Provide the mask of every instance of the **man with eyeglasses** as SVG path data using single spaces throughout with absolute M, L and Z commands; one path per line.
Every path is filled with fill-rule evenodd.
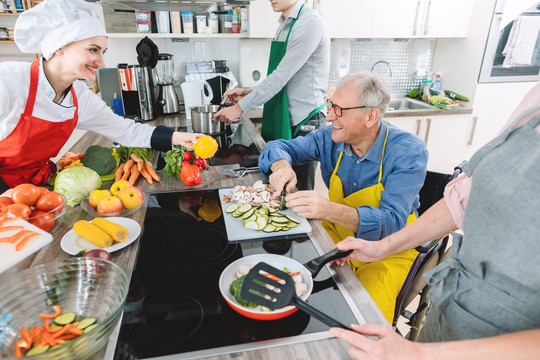
M 259 158 L 259 168 L 269 178 L 271 186 L 279 193 L 284 187 L 289 194 L 286 198 L 286 205 L 299 215 L 308 218 L 321 219 L 324 228 L 336 244 L 349 236 L 376 241 L 399 230 L 416 219 L 416 210 L 419 206 L 419 191 L 423 184 L 426 173 L 428 154 L 425 144 L 421 139 L 386 122 L 383 117 L 391 97 L 377 74 L 365 71 L 345 76 L 339 83 L 336 90 L 328 104 L 328 114 L 326 120 L 332 124 L 302 137 L 287 141 L 279 140 L 268 142 Z M 416 250 L 412 249 L 373 263 L 351 261 L 350 265 L 390 323 L 394 314 L 395 300 L 417 254 Z M 291 165 L 306 163 L 310 161 L 320 161 L 322 178 L 329 190 L 328 199 L 313 191 L 300 191 L 293 193 L 297 180 Z

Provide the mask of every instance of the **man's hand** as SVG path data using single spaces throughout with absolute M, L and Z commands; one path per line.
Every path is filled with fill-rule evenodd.
M 227 96 L 230 103 L 235 104 L 241 99 L 247 95 L 251 92 L 251 89 L 243 88 L 234 88 L 224 93 L 224 96 Z
M 271 165 L 271 169 L 272 173 L 269 177 L 269 182 L 272 187 L 277 193 L 281 193 L 282 190 L 286 187 L 286 192 L 290 192 L 296 187 L 297 181 L 296 174 L 287 160 L 282 159 L 275 162 Z
M 340 266 L 344 266 L 350 260 L 356 260 L 366 262 L 372 262 L 381 260 L 386 256 L 383 252 L 381 241 L 367 241 L 349 236 L 340 242 L 331 249 L 336 248 L 340 250 L 354 250 L 349 256 L 339 259 L 334 260 L 333 262 Z
M 286 206 L 291 209 L 300 216 L 311 219 L 323 219 L 327 218 L 327 212 L 331 205 L 331 201 L 319 195 L 316 191 L 310 190 L 312 191 L 300 191 L 290 194 L 286 198 Z
M 228 107 L 224 108 L 213 115 L 213 120 L 216 121 L 221 121 L 227 124 L 230 124 L 240 116 L 243 112 L 239 105 L 235 103 L 235 105 Z

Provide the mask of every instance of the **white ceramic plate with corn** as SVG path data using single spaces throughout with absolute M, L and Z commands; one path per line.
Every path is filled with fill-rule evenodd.
M 75 255 L 82 250 L 103 249 L 110 253 L 117 251 L 131 244 L 139 237 L 141 230 L 140 225 L 135 221 L 131 219 L 123 217 L 108 217 L 107 220 L 122 226 L 128 231 L 127 239 L 122 242 L 114 241 L 112 245 L 107 247 L 101 247 L 91 242 L 76 234 L 73 229 L 66 233 L 61 240 L 60 245 L 63 251 L 71 255 Z

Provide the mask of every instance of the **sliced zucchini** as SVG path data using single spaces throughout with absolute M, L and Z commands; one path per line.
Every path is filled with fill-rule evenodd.
M 61 328 L 62 326 L 57 324 L 53 322 L 54 323 L 51 323 L 49 327 L 50 327 L 51 330 L 55 330 Z
M 244 226 L 246 229 L 259 230 L 258 223 L 255 221 L 246 221 L 246 224 L 245 222 Z
M 243 214 L 249 210 L 252 209 L 252 205 L 248 204 L 244 204 L 240 206 L 237 210 L 239 213 Z
M 26 352 L 25 356 L 30 356 L 40 354 L 48 350 L 51 347 L 47 344 L 45 345 L 36 345 L 34 346 Z
M 239 209 L 235 210 L 232 214 L 234 218 L 235 217 L 237 218 L 241 216 L 242 216 L 243 213 L 241 213 L 237 210 Z
M 271 224 L 267 224 L 262 230 L 265 232 L 272 232 L 276 231 L 276 226 L 275 226 Z
M 269 214 L 273 214 L 273 213 L 277 212 L 277 209 L 275 209 L 270 207 L 266 208 L 268 209 Z
M 290 229 L 295 227 L 299 225 L 300 224 L 298 224 L 294 222 L 289 222 L 287 225 L 288 228 Z
M 76 313 L 72 312 L 68 312 L 58 316 L 54 319 L 54 323 L 55 323 L 62 326 L 69 324 L 75 321 L 76 317 Z
M 281 226 L 273 225 L 275 226 L 275 230 L 273 231 L 277 232 L 282 230 L 284 228 Z
M 258 225 L 258 229 L 261 230 L 265 228 L 268 222 L 266 218 L 262 216 L 259 216 L 256 221 Z
M 91 331 L 98 326 L 97 322 L 96 324 L 91 325 L 87 327 L 84 329 L 84 333 L 87 333 Z
M 300 220 L 297 219 L 292 216 L 288 215 L 285 216 L 291 221 L 297 224 L 300 224 Z
M 253 215 L 248 218 L 244 220 L 244 222 L 251 221 L 256 221 L 257 217 L 257 215 Z
M 225 210 L 226 213 L 232 213 L 238 209 L 239 208 L 239 204 L 232 204 L 228 206 Z
M 78 329 L 84 329 L 96 323 L 98 319 L 94 318 L 86 318 L 79 322 L 79 324 L 75 327 Z
M 243 214 L 242 215 L 241 217 L 244 219 L 246 219 L 253 215 L 255 213 L 255 209 L 251 208 L 253 209 L 250 209 Z

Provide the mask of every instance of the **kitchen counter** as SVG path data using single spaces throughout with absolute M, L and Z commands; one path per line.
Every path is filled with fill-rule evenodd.
M 279 358 L 311 358 L 316 359 L 339 358 L 347 358 L 347 344 L 334 338 L 308 342 L 300 342 L 292 338 L 286 345 L 272 347 L 273 340 L 265 341 L 262 349 L 245 352 L 235 353 L 209 357 L 206 359 L 227 359 L 240 358 L 244 359 Z M 51 261 L 72 257 L 60 249 L 60 241 L 65 233 L 69 231 L 77 220 L 84 219 L 88 220 L 92 218 L 80 206 L 68 207 L 65 215 L 52 231 L 53 242 L 6 271 L 3 275 L 8 276 L 37 265 Z M 338 267 L 332 266 L 330 270 L 336 281 L 345 287 L 360 311 L 365 323 L 387 323 L 382 314 L 373 301 L 352 270 L 348 267 Z M 233 178 L 217 174 L 212 182 L 199 185 L 197 189 L 206 189 L 227 188 L 239 185 L 253 185 L 257 180 L 266 179 L 260 172 L 246 174 L 240 178 Z M 130 277 L 134 267 L 139 247 L 139 240 L 125 249 L 112 253 L 112 261 L 124 268 Z M 317 249 L 321 254 L 330 250 L 333 244 L 318 220 L 309 220 L 312 230 L 309 236 Z M 83 152 L 91 145 L 111 146 L 111 141 L 104 137 L 92 132 L 88 132 L 69 150 L 73 152 Z M 161 183 L 149 185 L 142 177 L 134 184 L 147 194 L 152 193 L 179 191 L 179 188 Z M 258 148 L 262 149 L 265 143 L 248 116 L 244 116 L 238 121 L 248 132 Z M 147 123 L 153 125 L 164 125 L 174 127 L 182 127 L 187 125 L 185 115 L 163 116 L 162 118 Z M 117 326 L 112 335 L 107 346 L 98 352 L 94 359 L 109 359 L 113 358 L 119 327 Z M 146 196 L 142 209 L 130 217 L 143 226 L 149 196 Z M 112 182 L 103 183 L 103 188 L 109 188 Z

